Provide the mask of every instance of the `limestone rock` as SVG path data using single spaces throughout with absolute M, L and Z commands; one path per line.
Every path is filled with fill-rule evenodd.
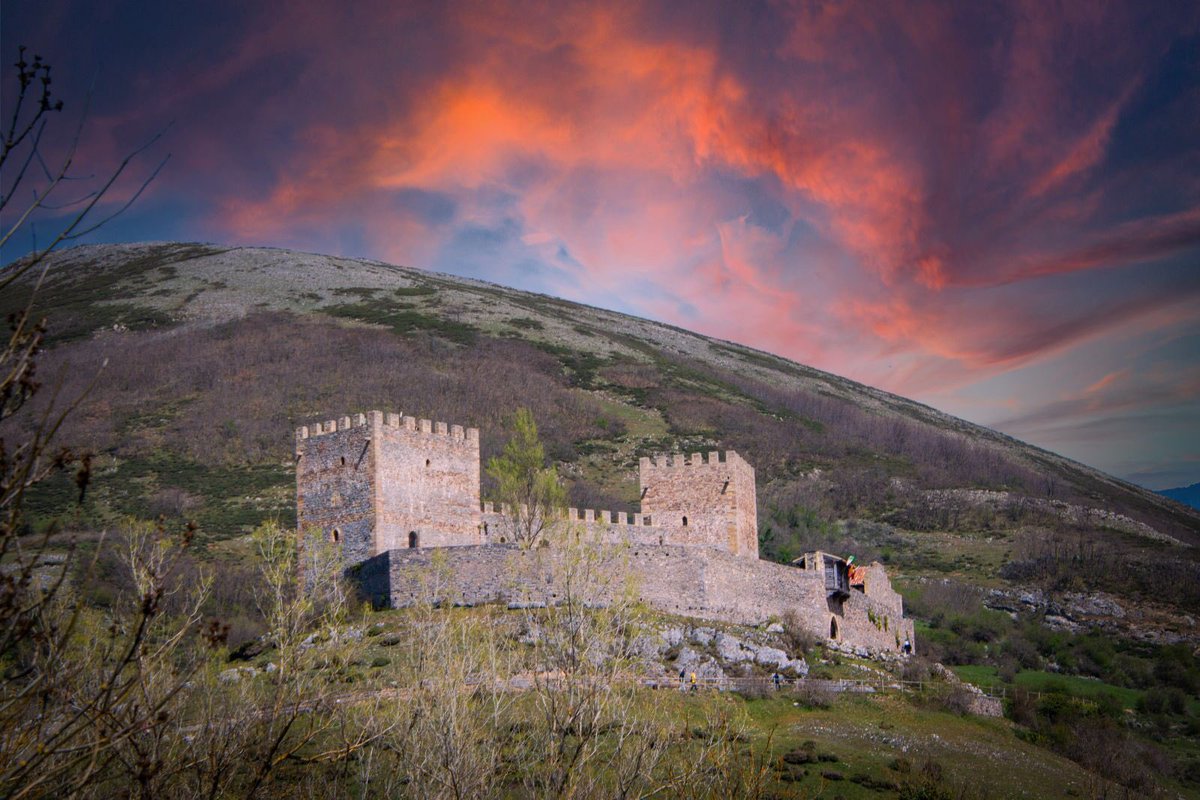
M 683 643 L 685 637 L 682 629 L 678 627 L 670 627 L 665 630 L 660 632 L 660 635 L 669 647 L 675 646 Z
M 714 659 L 701 654 L 690 648 L 684 647 L 673 664 L 676 675 L 682 670 L 685 674 L 685 681 L 690 679 L 690 674 L 694 672 L 699 680 L 720 680 L 726 677 L 724 672 Z
M 754 650 L 754 661 L 760 665 L 769 666 L 779 669 L 786 667 L 791 661 L 787 653 L 779 649 L 770 647 L 759 647 Z
M 725 633 L 718 633 L 715 637 L 715 643 L 719 659 L 726 664 L 733 664 L 754 659 L 754 653 L 743 646 L 742 642 L 737 638 Z

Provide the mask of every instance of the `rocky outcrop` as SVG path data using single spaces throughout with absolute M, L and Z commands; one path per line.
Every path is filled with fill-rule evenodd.
M 1194 618 L 1167 607 L 1117 598 L 1104 592 L 1077 592 L 1053 593 L 1034 588 L 1018 589 L 992 589 L 984 597 L 986 607 L 1016 615 L 1039 615 L 1048 627 L 1073 633 L 1097 630 L 1116 636 L 1158 645 L 1184 643 L 1200 644 L 1200 631 Z

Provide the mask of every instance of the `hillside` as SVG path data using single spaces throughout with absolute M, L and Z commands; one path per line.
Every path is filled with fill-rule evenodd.
M 531 406 L 576 506 L 620 510 L 637 507 L 636 466 L 640 454 L 733 448 L 757 467 L 763 557 L 786 560 L 819 543 L 889 561 L 903 575 L 963 576 L 985 586 L 1003 587 L 1005 576 L 1051 588 L 1102 590 L 1143 600 L 1197 607 L 1195 544 L 1200 544 L 1200 513 L 1093 469 L 912 401 L 749 348 L 609 311 L 476 281 L 374 262 L 276 250 L 185 244 L 82 246 L 53 256 L 37 306 L 50 320 L 41 376 L 63 381 L 60 397 L 88 395 L 60 432 L 61 441 L 91 448 L 101 456 L 90 496 L 72 526 L 98 529 L 127 514 L 181 513 L 196 518 L 208 545 L 235 540 L 266 516 L 292 520 L 291 430 L 298 424 L 378 407 L 481 428 L 484 458 L 497 451 L 513 408 Z M 31 508 L 44 525 L 65 495 L 66 483 L 35 495 Z M 27 297 L 29 281 L 0 301 L 6 315 Z
M 775 643 L 809 659 L 817 676 L 943 683 L 937 661 L 1009 698 L 1007 720 L 969 721 L 956 706 L 929 697 L 713 699 L 749 717 L 750 741 L 779 760 L 773 781 L 815 792 L 838 780 L 854 798 L 918 790 L 921 781 L 965 786 L 981 769 L 991 775 L 987 797 L 1102 793 L 1103 778 L 1147 790 L 1160 785 L 1194 795 L 1200 780 L 1200 663 L 1195 615 L 1200 606 L 1200 512 L 1085 466 L 908 400 L 745 347 L 617 313 L 475 281 L 374 262 L 274 250 L 181 244 L 78 247 L 53 256 L 35 304 L 49 322 L 36 376 L 46 387 L 14 422 L 30 429 L 56 395 L 59 409 L 78 398 L 58 433 L 58 442 L 95 453 L 90 484 L 81 504 L 71 475 L 59 475 L 34 487 L 25 500 L 26 532 L 49 531 L 52 549 L 124 536 L 129 517 L 196 521 L 199 533 L 176 578 L 186 585 L 205 568 L 215 577 L 206 610 L 229 635 L 211 677 L 219 693 L 267 690 L 279 656 L 260 647 L 265 621 L 256 597 L 262 554 L 250 532 L 266 520 L 294 524 L 293 428 L 299 425 L 375 408 L 478 427 L 485 460 L 508 438 L 513 409 L 529 406 L 575 506 L 621 511 L 637 507 L 637 458 L 660 452 L 736 449 L 757 469 L 761 555 L 783 562 L 815 546 L 885 564 L 914 619 L 919 660 L 873 665 L 807 640 Z M 425 685 L 428 674 L 399 672 L 398 644 L 442 625 L 464 624 L 511 656 L 541 641 L 526 630 L 537 616 L 487 606 L 429 624 L 404 612 L 368 613 L 353 641 L 332 635 L 315 649 L 308 631 L 296 631 L 296 657 L 337 690 Z M 88 607 L 117 609 L 130 588 L 114 548 L 99 548 L 96 569 L 77 571 Z M 672 646 L 664 639 L 659 671 L 674 677 L 685 654 L 709 663 L 716 652 Z M 33 275 L 0 298 L 5 315 L 26 303 Z M 672 693 L 664 708 L 690 721 L 697 707 Z M 1050 784 L 1011 772 L 1014 762 L 1062 779 Z M 421 665 L 433 675 L 464 661 L 458 656 Z M 814 768 L 818 747 L 838 767 Z

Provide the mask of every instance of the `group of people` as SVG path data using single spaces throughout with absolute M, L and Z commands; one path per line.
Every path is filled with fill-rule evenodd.
M 691 691 L 693 692 L 698 690 L 697 676 L 695 672 L 688 673 L 685 669 L 681 669 L 679 673 L 679 685 L 681 691 Z M 777 672 L 772 674 L 772 682 L 776 690 L 779 690 L 782 686 L 784 679 L 780 673 Z

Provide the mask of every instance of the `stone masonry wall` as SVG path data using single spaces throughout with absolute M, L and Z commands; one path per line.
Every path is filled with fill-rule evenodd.
M 319 528 L 327 538 L 340 542 L 346 563 L 357 563 L 375 554 L 373 542 L 373 481 L 374 467 L 370 445 L 370 429 L 363 414 L 300 428 L 296 433 L 297 523 L 301 529 Z
M 610 576 L 627 574 L 641 599 L 656 610 L 680 615 L 754 625 L 796 610 L 805 626 L 816 636 L 829 637 L 831 620 L 837 619 L 838 639 L 869 650 L 895 652 L 897 624 L 911 636 L 911 624 L 904 628 L 900 614 L 893 615 L 887 633 L 873 625 L 866 612 L 877 609 L 873 600 L 858 592 L 834 610 L 827 601 L 822 573 L 767 562 L 751 560 L 713 549 L 656 544 L 605 549 L 600 571 Z M 523 549 L 508 543 L 440 550 L 393 550 L 362 564 L 358 575 L 361 585 L 376 604 L 397 607 L 434 599 L 447 604 L 472 605 L 494 602 L 522 605 L 554 604 L 560 601 L 562 558 L 554 548 Z M 616 587 L 602 587 L 591 601 L 606 602 Z
M 373 411 L 371 417 L 373 446 L 377 465 L 376 524 L 376 553 L 410 546 L 410 534 L 414 534 L 417 547 L 438 547 L 482 544 L 480 512 L 480 459 L 478 430 L 396 414 Z
M 852 590 L 842 605 L 841 629 L 839 639 L 872 650 L 899 651 L 904 641 L 914 642 L 912 621 L 903 618 L 902 607 L 884 604 L 856 590 Z
M 758 559 L 755 479 L 753 468 L 734 451 L 723 453 L 711 452 L 705 457 L 698 453 L 688 455 L 640 459 L 639 478 L 641 486 L 641 514 L 650 516 L 654 524 L 667 530 L 666 543 L 717 548 L 750 559 Z

